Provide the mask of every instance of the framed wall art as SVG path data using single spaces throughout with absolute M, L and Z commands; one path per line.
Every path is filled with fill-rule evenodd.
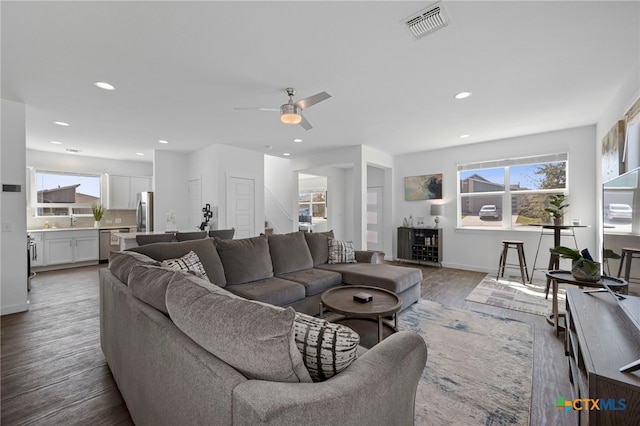
M 433 174 L 429 175 L 423 175 L 419 176 L 405 177 L 405 201 L 412 201 L 438 199 L 442 199 L 442 174 Z
M 612 179 L 625 172 L 625 167 L 623 159 L 625 135 L 625 124 L 624 120 L 619 120 L 605 136 L 602 140 L 602 178 L 604 182 Z

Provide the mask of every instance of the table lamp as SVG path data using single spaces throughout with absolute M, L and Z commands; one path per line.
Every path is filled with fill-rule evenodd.
M 444 213 L 444 205 L 440 204 L 432 204 L 430 208 L 430 215 L 435 217 L 434 222 L 435 220 L 435 224 L 434 228 L 438 228 L 439 220 L 439 216 L 442 216 Z

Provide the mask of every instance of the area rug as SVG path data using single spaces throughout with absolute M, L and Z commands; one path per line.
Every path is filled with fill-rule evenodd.
M 531 400 L 533 357 L 533 333 L 531 325 L 512 320 L 446 306 L 431 301 L 421 300 L 399 315 L 399 329 L 417 332 L 424 338 L 428 348 L 428 359 L 417 389 L 416 404 L 416 425 L 528 425 Z
M 550 290 L 548 299 L 545 299 L 545 294 L 546 282 L 543 280 L 534 280 L 532 284 L 524 284 L 514 277 L 496 279 L 492 277 L 486 277 L 479 283 L 465 299 L 465 300 L 534 314 L 544 316 L 548 315 L 552 310 L 552 295 Z M 565 290 L 560 286 L 558 293 L 558 305 L 560 308 L 564 306 L 565 294 Z

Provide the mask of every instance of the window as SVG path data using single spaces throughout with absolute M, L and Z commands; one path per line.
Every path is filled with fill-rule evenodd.
M 315 192 L 301 192 L 299 195 L 299 212 L 300 222 L 312 222 L 312 218 L 326 218 L 326 192 L 322 191 Z
M 35 170 L 36 216 L 68 216 L 72 214 L 77 215 L 92 215 L 91 204 L 101 204 L 101 175 L 96 175 L 58 172 Z
M 463 165 L 458 166 L 459 191 L 458 196 L 459 213 L 458 227 L 500 227 L 509 228 L 527 225 L 531 223 L 551 222 L 549 215 L 545 210 L 549 194 L 567 194 L 567 154 L 555 154 L 535 157 L 504 160 Z

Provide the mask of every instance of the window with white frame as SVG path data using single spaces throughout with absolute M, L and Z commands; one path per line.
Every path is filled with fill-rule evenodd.
M 568 158 L 566 153 L 510 159 L 478 163 L 458 165 L 458 227 L 491 227 L 512 228 L 532 223 L 551 222 L 549 215 L 545 210 L 548 204 L 549 194 L 567 194 L 568 188 L 567 182 Z
M 91 204 L 102 204 L 101 195 L 101 176 L 99 175 L 36 170 L 34 186 L 36 200 L 35 204 L 37 216 L 57 216 L 86 215 L 92 215 Z

